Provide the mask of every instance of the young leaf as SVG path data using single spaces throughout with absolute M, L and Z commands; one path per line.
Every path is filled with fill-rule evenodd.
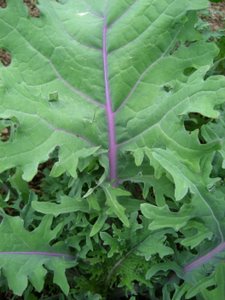
M 108 259 L 109 258 L 112 257 L 115 253 L 119 252 L 119 246 L 118 241 L 113 238 L 112 236 L 105 232 L 100 232 L 100 236 L 104 243 L 104 245 L 106 245 L 110 247 L 110 249 L 107 254 Z
M 69 213 L 74 212 L 80 211 L 85 212 L 89 212 L 89 208 L 86 199 L 75 199 L 71 197 L 65 196 L 61 196 L 60 201 L 60 203 L 51 203 L 47 202 L 33 201 L 32 204 L 32 208 L 36 211 L 40 212 L 44 214 L 53 215 L 56 217 L 61 214 Z
M 156 230 L 164 228 L 172 228 L 176 231 L 185 226 L 187 223 L 192 217 L 192 209 L 191 207 L 187 205 L 183 205 L 180 211 L 175 213 L 176 212 L 171 212 L 168 207 L 168 206 L 161 207 L 157 207 L 153 205 L 149 204 L 145 203 L 147 204 L 141 204 L 141 210 L 144 216 L 149 219 L 151 220 L 151 222 L 149 226 L 149 229 L 153 231 Z
M 153 255 L 157 254 L 162 258 L 169 255 L 173 254 L 174 252 L 172 249 L 164 244 L 166 237 L 164 232 L 156 232 L 152 234 L 151 233 L 142 241 L 138 244 L 135 251 L 137 255 L 144 256 L 146 260 L 150 260 Z
M 61 225 L 60 225 L 51 230 L 52 220 L 52 216 L 45 216 L 39 226 L 34 231 L 30 232 L 24 229 L 22 219 L 18 217 L 11 217 L 3 214 L 3 219 L 0 225 L 1 244 L 0 245 L 0 268 L 2 272 L 7 279 L 9 287 L 17 295 L 22 295 L 28 284 L 28 279 L 39 293 L 43 289 L 45 276 L 46 276 L 47 270 L 54 272 L 54 281 L 62 290 L 66 294 L 68 294 L 69 286 L 65 274 L 66 269 L 74 266 L 74 257 L 62 252 L 53 246 L 50 246 L 50 242 L 55 239 L 60 230 Z
M 192 220 L 188 222 L 188 223 L 181 231 L 185 237 L 186 238 L 178 239 L 177 240 L 179 243 L 180 241 L 180 244 L 186 247 L 190 247 L 192 249 L 199 245 L 203 240 L 208 239 L 212 239 L 213 233 L 208 230 L 202 223 Z
M 112 212 L 122 221 L 125 226 L 129 227 L 129 221 L 125 213 L 125 208 L 118 202 L 117 197 L 120 196 L 125 196 L 129 195 L 129 193 L 123 190 L 117 188 L 117 189 L 112 187 L 108 184 L 103 184 L 102 187 L 105 193 L 106 198 L 106 202 L 109 207 L 110 212 Z
M 182 269 L 176 262 L 172 261 L 171 262 L 159 263 L 156 264 L 151 267 L 146 274 L 146 279 L 150 279 L 154 276 L 159 272 L 166 272 L 173 271 L 177 273 L 178 274 L 182 274 Z
M 104 214 L 103 214 L 99 215 L 99 216 L 92 228 L 90 233 L 90 237 L 91 237 L 98 233 L 102 228 L 104 224 L 107 219 L 107 216 Z

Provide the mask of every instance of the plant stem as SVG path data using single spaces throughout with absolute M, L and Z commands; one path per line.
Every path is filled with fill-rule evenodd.
M 112 107 L 112 101 L 110 93 L 110 88 L 108 70 L 108 63 L 107 42 L 107 31 L 106 16 L 104 16 L 103 35 L 102 39 L 103 41 L 103 50 L 102 48 L 103 62 L 104 77 L 105 87 L 105 92 L 106 102 L 105 107 L 108 124 L 108 142 L 109 148 L 108 152 L 109 164 L 110 174 L 109 174 L 112 185 L 115 186 L 117 185 L 117 148 L 116 141 L 115 124 L 115 120 L 114 113 Z

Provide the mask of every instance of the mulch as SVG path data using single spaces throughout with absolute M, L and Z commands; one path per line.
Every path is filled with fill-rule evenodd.
M 37 4 L 36 1 L 37 0 L 24 0 L 23 2 L 25 3 L 28 8 L 29 15 L 32 17 L 38 18 L 39 16 L 40 18 L 40 11 L 36 4 Z
M 0 7 L 2 8 L 6 8 L 7 6 L 6 0 L 0 0 Z
M 10 65 L 11 61 L 11 54 L 6 50 L 2 48 L 0 48 L 0 60 L 3 65 L 6 66 Z
M 211 28 L 211 30 L 215 32 L 216 31 L 225 29 L 225 1 L 218 3 L 211 3 L 209 10 L 210 15 L 206 18 Z

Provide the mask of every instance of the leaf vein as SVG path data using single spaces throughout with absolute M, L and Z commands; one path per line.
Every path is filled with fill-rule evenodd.
M 180 105 L 184 103 L 184 102 L 188 100 L 190 101 L 190 97 L 197 95 L 197 94 L 202 92 L 202 90 L 194 93 L 193 94 L 186 97 L 180 101 L 170 109 L 159 119 L 158 119 L 156 123 L 149 127 L 148 127 L 141 132 L 132 137 L 125 141 L 117 144 L 118 147 L 124 146 L 125 145 L 132 141 L 137 139 L 139 137 L 152 129 L 160 123 L 169 113 Z M 216 91 L 222 90 L 224 88 L 221 88 Z M 206 90 L 205 92 L 207 92 Z
M 56 68 L 50 58 L 49 58 L 42 53 L 38 51 L 24 35 L 15 27 L 15 28 L 10 25 L 9 23 L 5 22 L 5 20 L 1 20 L 5 23 L 11 28 L 14 30 L 16 30 L 20 35 L 29 45 L 32 49 L 39 53 L 42 57 L 46 59 L 46 60 L 52 68 L 57 78 L 62 81 L 72 91 L 88 102 L 100 107 L 103 108 L 104 106 L 96 100 L 81 91 L 77 88 L 72 85 L 64 78 L 62 76 Z
M 134 38 L 118 48 L 116 48 L 110 51 L 109 54 L 110 55 L 115 52 L 117 51 L 125 48 L 131 44 L 133 44 L 135 41 L 140 39 L 144 33 L 146 33 L 147 30 L 152 28 L 157 21 L 163 16 L 168 9 L 172 6 L 174 2 L 170 3 L 161 13 L 162 14 L 159 14 L 157 19 L 156 19 L 148 26 L 139 34 Z
M 160 62 L 160 60 L 164 58 L 168 53 L 171 49 L 175 42 L 181 30 L 181 26 L 176 33 L 173 39 L 165 51 L 165 52 L 162 53 L 160 57 L 148 66 L 143 72 L 132 88 L 129 93 L 121 103 L 119 106 L 116 110 L 116 112 L 120 111 L 122 108 L 126 103 L 129 99 L 134 93 L 138 87 L 142 80 L 149 71 L 150 70 L 156 65 Z

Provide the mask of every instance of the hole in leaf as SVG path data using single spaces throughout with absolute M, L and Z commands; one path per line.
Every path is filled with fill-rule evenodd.
M 199 129 L 204 125 L 213 120 L 209 118 L 198 113 L 189 113 L 187 117 L 184 120 L 184 125 L 186 130 L 189 131 L 193 131 L 197 129 Z
M 0 138 L 2 142 L 6 142 L 8 141 L 10 137 L 10 133 L 11 131 L 10 127 L 6 127 L 2 129 L 0 134 Z
M 185 41 L 184 45 L 187 47 L 188 47 L 193 44 L 197 42 L 198 41 L 187 41 L 189 40 Z
M 66 0 L 57 0 L 55 1 L 61 4 L 64 4 L 68 1 Z
M 137 183 L 132 183 L 132 185 L 129 181 L 125 181 L 123 184 L 124 188 L 131 193 L 134 198 L 136 199 L 143 200 L 143 194 L 142 187 Z
M 206 288 L 208 289 L 206 290 L 211 291 L 217 288 L 217 286 L 216 285 L 213 285 Z
M 196 68 L 192 67 L 191 67 L 184 69 L 184 71 L 183 72 L 185 76 L 189 76 L 195 72 L 196 70 Z
M 171 55 L 175 53 L 179 48 L 181 44 L 179 41 L 177 42 L 176 42 L 175 46 L 170 50 L 169 54 Z
M 167 84 L 163 86 L 164 91 L 168 93 L 171 91 L 172 91 L 173 88 L 171 88 L 173 87 L 168 84 Z
M 193 131 L 198 130 L 198 138 L 200 143 L 202 144 L 206 144 L 206 142 L 204 138 L 201 133 L 201 127 L 212 121 L 212 119 L 204 116 L 198 113 L 189 113 L 187 117 L 185 117 L 184 122 L 184 129 L 190 133 Z
M 7 7 L 7 3 L 6 0 L 0 0 L 0 7 L 2 8 L 6 8 Z
M 38 18 L 40 17 L 40 11 L 38 7 L 37 8 L 38 1 L 36 0 L 24 0 L 24 4 L 27 6 L 29 14 L 31 17 Z
M 41 195 L 42 193 L 41 185 L 43 180 L 45 179 L 47 174 L 49 174 L 50 171 L 45 173 L 46 169 L 51 170 L 51 169 L 55 162 L 55 159 L 51 159 L 51 158 L 45 162 L 40 164 L 38 167 L 38 171 L 36 175 L 34 177 L 29 183 L 29 186 L 36 194 Z
M 0 60 L 3 65 L 7 67 L 7 65 L 8 67 L 11 63 L 12 58 L 11 60 L 11 54 L 6 50 L 2 48 L 0 48 Z
M 0 119 L 0 140 L 3 142 L 7 142 L 11 137 L 12 139 L 18 127 L 19 123 L 16 119 L 17 118 L 14 118 L 10 119 Z

